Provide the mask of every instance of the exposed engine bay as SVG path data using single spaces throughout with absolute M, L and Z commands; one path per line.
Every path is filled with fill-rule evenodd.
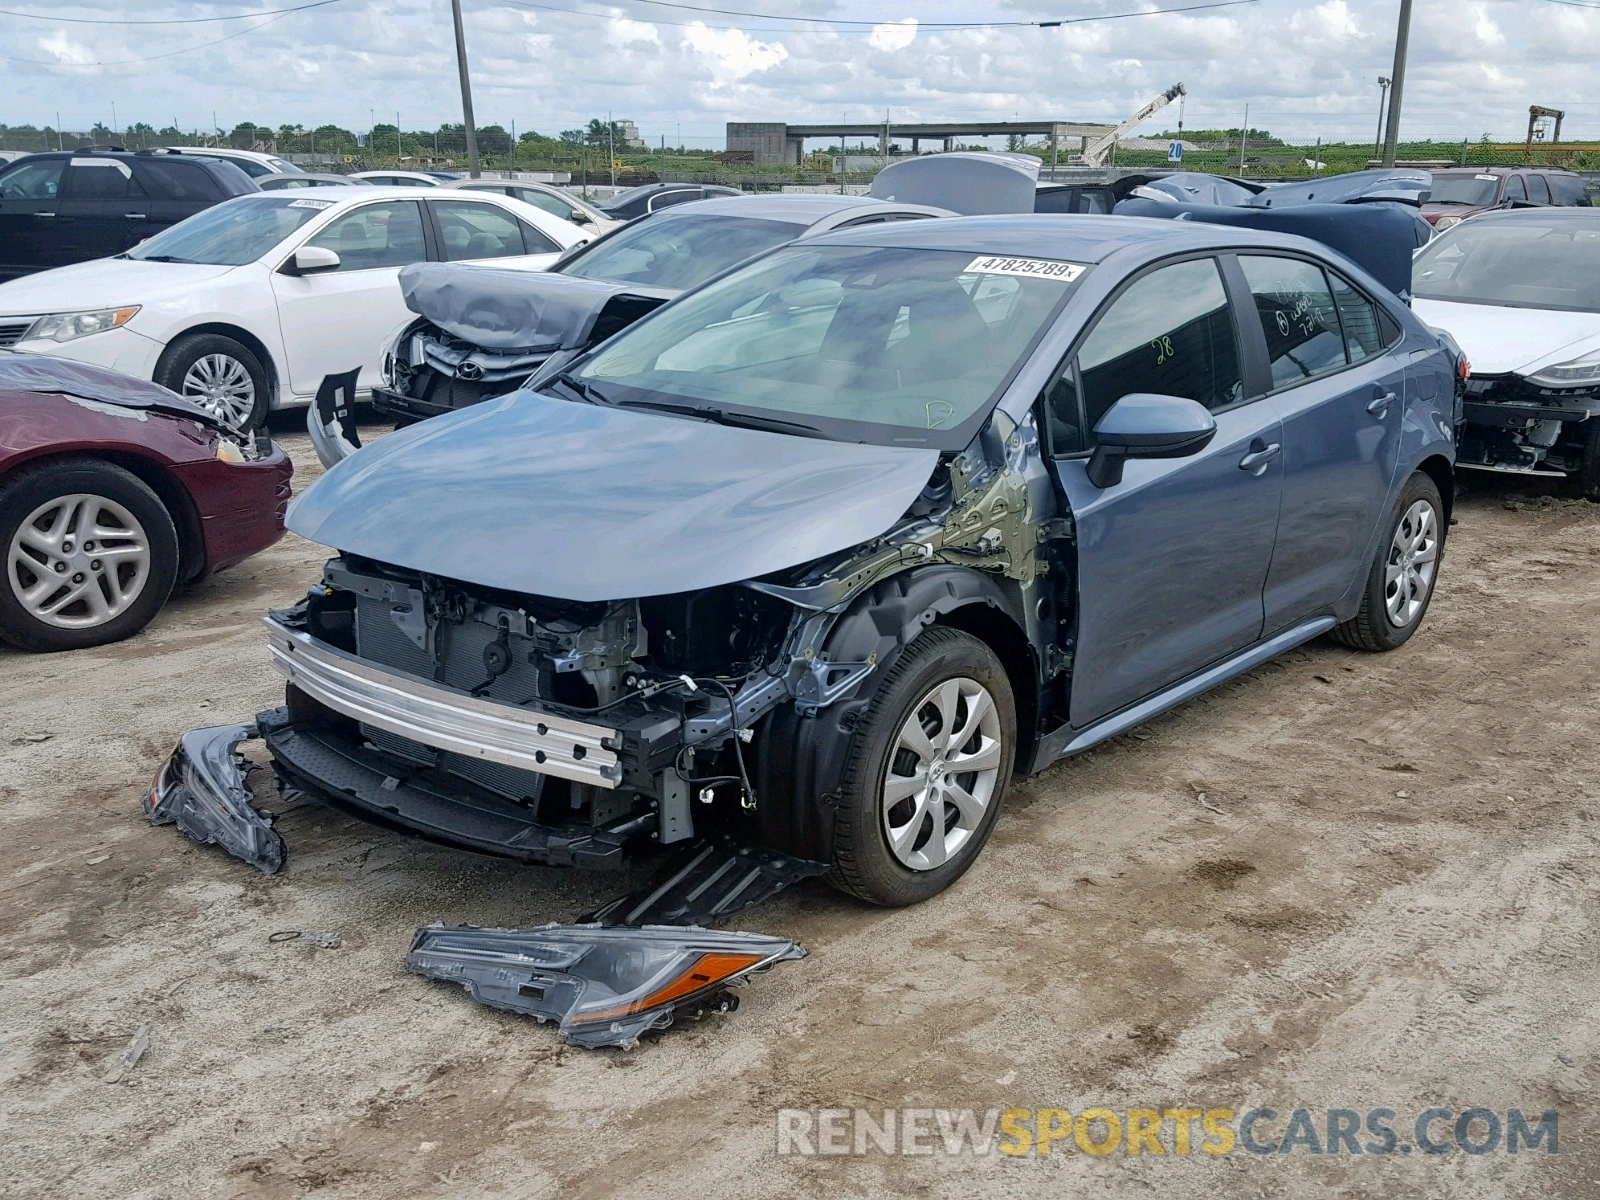
M 1465 382 L 1464 424 L 1458 440 L 1458 466 L 1518 473 L 1583 476 L 1592 460 L 1600 428 L 1592 419 L 1600 416 L 1600 392 L 1591 387 L 1561 389 L 1542 386 L 1514 373 L 1490 376 L 1474 375 Z

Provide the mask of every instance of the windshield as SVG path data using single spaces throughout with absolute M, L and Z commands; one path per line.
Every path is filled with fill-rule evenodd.
M 237 266 L 256 260 L 332 205 L 334 201 L 296 198 L 292 192 L 242 197 L 211 207 L 161 232 L 127 252 L 131 259 Z
M 680 290 L 690 289 L 741 261 L 798 237 L 807 226 L 793 222 L 706 214 L 665 216 L 622 229 L 560 268 L 561 273 L 597 280 L 634 283 L 644 286 Z
M 1434 173 L 1427 203 L 1473 206 L 1485 206 L 1494 204 L 1498 193 L 1500 179 L 1492 175 L 1452 175 Z
M 1413 295 L 1419 298 L 1533 308 L 1600 311 L 1600 222 L 1499 220 L 1480 217 L 1460 223 L 1420 252 L 1413 266 Z
M 846 440 L 959 448 L 972 436 L 963 423 L 986 409 L 1026 354 L 1084 268 L 1065 263 L 975 256 L 970 252 L 898 248 L 825 246 L 786 248 L 650 316 L 612 341 L 575 376 L 591 398 L 617 404 L 710 410 L 718 417 L 741 414 Z

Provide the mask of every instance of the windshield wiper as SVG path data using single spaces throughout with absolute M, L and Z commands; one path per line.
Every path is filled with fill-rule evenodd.
M 581 399 L 592 404 L 609 406 L 612 402 L 607 396 L 592 385 L 566 372 L 562 372 L 551 378 L 550 383 L 563 385 Z
M 172 255 L 154 255 L 150 256 L 143 256 L 135 261 L 143 261 L 167 263 L 175 263 L 197 265 L 196 261 Z
M 815 435 L 822 433 L 816 426 L 780 418 L 740 413 L 732 413 L 712 405 L 695 405 L 652 400 L 615 401 L 617 407 L 640 409 L 701 418 L 728 426 L 761 429 L 792 430 Z

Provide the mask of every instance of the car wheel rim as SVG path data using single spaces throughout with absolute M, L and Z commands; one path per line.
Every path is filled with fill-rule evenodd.
M 914 871 L 933 870 L 953 858 L 976 832 L 992 802 L 999 781 L 1003 750 L 1000 718 L 990 691 L 973 679 L 960 677 L 938 683 L 914 706 L 902 726 L 892 750 L 881 789 L 882 828 L 895 860 Z
M 11 540 L 7 557 L 8 582 L 16 599 L 30 616 L 47 625 L 64 629 L 96 628 L 118 617 L 140 597 L 149 579 L 151 556 L 149 539 L 141 524 L 126 507 L 102 496 L 75 494 L 56 498 L 38 507 L 23 521 Z
M 190 366 L 182 381 L 181 394 L 205 408 L 231 429 L 241 430 L 253 414 L 256 396 L 255 386 L 245 365 L 237 359 L 225 354 L 215 353 L 202 356 Z
M 1434 580 L 1438 557 L 1438 519 L 1434 508 L 1428 500 L 1418 500 L 1406 510 L 1395 530 L 1385 567 L 1385 605 L 1389 623 L 1396 628 L 1406 628 L 1416 620 L 1427 601 Z

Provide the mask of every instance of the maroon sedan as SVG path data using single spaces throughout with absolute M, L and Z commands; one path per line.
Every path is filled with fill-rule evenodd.
M 24 649 L 50 651 L 85 647 L 127 638 L 148 624 L 177 584 L 197 581 L 273 544 L 281 537 L 293 466 L 282 450 L 220 431 L 212 415 L 166 389 L 113 371 L 55 359 L 0 351 L 0 543 L 5 580 L 0 585 L 0 640 Z

